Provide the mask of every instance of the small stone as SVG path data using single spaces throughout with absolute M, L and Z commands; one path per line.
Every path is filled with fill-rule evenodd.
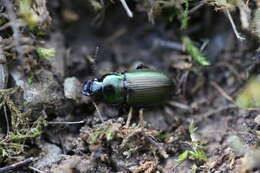
M 17 104 L 22 104 L 25 111 L 29 110 L 32 111 L 31 117 L 37 118 L 40 114 L 38 113 L 44 108 L 45 110 L 48 109 L 48 113 L 63 113 L 71 108 L 69 102 L 64 102 L 64 95 L 61 89 L 63 87 L 59 83 L 57 79 L 52 72 L 44 69 L 40 69 L 36 72 L 37 76 L 37 80 L 33 80 L 32 83 L 28 82 L 28 77 L 26 77 L 22 70 L 17 68 L 12 68 L 10 71 L 12 78 L 14 81 L 16 86 L 20 87 L 22 92 L 18 92 L 13 96 L 15 96 L 15 100 Z
M 126 151 L 125 152 L 124 150 L 123 155 L 127 157 L 125 158 L 130 158 L 131 154 L 130 152 Z
M 64 94 L 66 98 L 70 99 L 77 100 L 81 97 L 80 89 L 81 84 L 79 80 L 78 79 L 74 77 L 69 77 L 71 78 L 66 78 L 64 82 Z
M 49 172 L 58 173 L 64 173 L 81 172 L 96 172 L 97 163 L 94 161 L 86 157 L 73 155 L 74 156 L 66 156 L 65 160 L 62 161 L 62 162 L 55 164 L 54 163 L 51 167 L 51 171 Z M 99 169 L 101 169 L 100 166 Z M 105 171 L 103 172 L 108 172 L 106 171 Z
M 55 163 L 61 160 L 62 158 L 62 153 L 61 149 L 57 146 L 53 144 L 47 143 L 42 143 L 44 144 L 40 144 L 40 146 L 42 150 L 45 155 L 37 160 L 33 165 L 36 168 L 41 170 L 47 167 L 51 166 Z
M 258 114 L 254 120 L 257 124 L 260 124 L 260 114 Z

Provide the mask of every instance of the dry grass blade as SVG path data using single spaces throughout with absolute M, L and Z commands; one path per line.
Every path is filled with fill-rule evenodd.
M 210 84 L 216 89 L 217 89 L 218 92 L 225 98 L 234 104 L 236 104 L 236 103 L 231 96 L 230 96 L 216 83 L 212 81 Z
M 133 17 L 133 13 L 132 12 L 129 8 L 125 0 L 121 0 L 119 1 L 123 4 L 122 5 L 127 13 L 127 14 L 131 19 Z

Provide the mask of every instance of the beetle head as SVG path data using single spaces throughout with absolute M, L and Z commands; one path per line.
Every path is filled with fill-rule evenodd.
M 82 87 L 82 89 L 81 93 L 86 96 L 96 96 L 100 94 L 102 86 L 102 82 L 98 82 L 95 78 L 95 80 L 89 80 L 85 82 L 84 83 Z
M 91 95 L 91 86 L 93 82 L 93 80 L 89 80 L 87 81 L 83 83 L 85 84 L 83 84 L 81 93 L 84 95 L 89 96 Z

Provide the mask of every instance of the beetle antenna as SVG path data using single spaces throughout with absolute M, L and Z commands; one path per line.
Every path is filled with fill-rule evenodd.
M 98 55 L 100 48 L 101 47 L 97 46 L 96 47 L 94 55 L 94 59 L 95 59 L 99 56 Z
M 93 99 L 91 99 L 93 104 L 96 109 L 98 115 L 102 123 L 104 122 L 104 120 L 100 111 L 99 110 L 99 109 L 96 103 Z
M 96 47 L 95 51 L 93 55 L 87 55 L 87 60 L 89 61 L 91 70 L 93 71 L 91 72 L 96 72 L 97 71 L 96 68 L 96 60 L 100 51 L 100 46 L 96 46 Z

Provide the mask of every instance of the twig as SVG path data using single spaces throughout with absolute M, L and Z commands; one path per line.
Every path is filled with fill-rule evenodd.
M 189 15 L 195 12 L 196 11 L 208 2 L 210 0 L 203 0 L 199 2 L 199 4 L 189 10 Z
M 243 81 L 243 80 L 238 71 L 239 70 L 236 70 L 234 66 L 229 63 L 228 63 L 224 61 L 217 63 L 216 66 L 223 66 L 229 69 L 235 76 L 239 81 Z
M 175 169 L 179 167 L 183 162 L 184 164 L 184 161 L 180 162 L 176 162 L 178 163 L 174 166 L 172 171 L 174 172 L 172 173 L 175 173 Z
M 125 0 L 121 0 L 119 1 L 123 4 L 122 5 L 124 8 L 128 16 L 131 18 L 133 17 L 133 13 L 132 12 L 129 8 Z
M 31 166 L 29 166 L 29 168 L 36 172 L 41 173 L 45 173 L 45 172 Z
M 178 102 L 172 101 L 168 103 L 170 104 L 170 105 L 181 109 L 185 110 L 189 112 L 192 112 L 192 107 L 189 107 L 191 106 Z
M 8 15 L 5 13 L 0 13 L 0 17 L 3 18 L 9 19 Z
M 64 124 L 68 125 L 73 124 L 81 124 L 86 122 L 83 120 L 82 121 L 68 122 L 55 122 L 51 121 L 53 122 L 48 122 L 48 124 L 53 125 L 60 124 Z
M 200 47 L 200 50 L 201 52 L 204 51 L 205 47 L 209 44 L 210 40 L 208 38 L 207 41 L 206 39 Z
M 245 110 L 252 111 L 260 111 L 260 108 L 248 108 Z
M 199 2 L 198 5 L 195 6 L 189 10 L 188 15 L 190 15 L 196 11 L 208 2 L 210 0 L 203 0 Z M 182 14 L 177 17 L 180 18 L 181 18 L 185 15 L 183 14 Z
M 213 81 L 209 83 L 225 98 L 230 101 L 234 104 L 236 105 L 236 104 L 232 97 L 227 94 L 218 84 Z
M 10 125 L 7 113 L 6 106 L 3 106 L 4 110 L 4 114 L 6 121 L 6 126 L 7 130 L 6 133 L 8 137 L 10 130 Z
M 138 128 L 134 130 L 128 135 L 127 136 L 127 137 L 123 139 L 122 143 L 120 144 L 120 148 L 124 148 L 127 143 L 129 142 L 132 137 L 142 132 L 144 130 L 142 128 Z
M 246 6 L 248 7 L 249 0 L 246 1 Z
M 154 44 L 157 45 L 161 46 L 162 47 L 169 48 L 180 51 L 184 52 L 185 50 L 185 46 L 182 44 L 174 41 L 170 41 L 158 39 L 156 40 L 155 40 Z
M 245 38 L 241 36 L 239 32 L 238 32 L 235 24 L 230 13 L 228 9 L 224 9 L 226 10 L 224 11 L 226 16 L 227 16 L 231 24 L 233 30 L 237 38 L 238 39 L 242 41 L 246 39 Z
M 154 136 L 148 135 L 146 135 L 145 132 L 141 132 L 143 133 L 143 136 L 145 136 L 151 144 L 155 146 L 158 150 L 161 155 L 162 155 L 166 160 L 169 156 L 166 151 L 161 145 L 161 144 L 155 141 L 153 137 Z
M 2 173 L 12 171 L 16 169 L 24 166 L 29 164 L 30 163 L 34 161 L 34 158 L 32 157 L 30 158 L 29 158 L 19 162 L 13 164 L 2 168 L 0 168 L 0 173 Z
M 219 108 L 212 110 L 209 111 L 201 115 L 194 115 L 197 117 L 202 117 L 195 121 L 197 122 L 205 119 L 206 118 L 210 117 L 210 116 L 221 112 L 225 110 L 235 108 L 239 108 L 235 105 L 230 105 L 226 106 L 220 107 Z
M 0 94 L 6 94 L 11 95 L 17 92 L 20 88 L 21 87 L 15 87 L 15 88 L 1 89 L 0 90 Z
M 4 30 L 11 26 L 10 22 L 8 23 L 7 23 L 3 25 L 0 27 L 0 31 Z

